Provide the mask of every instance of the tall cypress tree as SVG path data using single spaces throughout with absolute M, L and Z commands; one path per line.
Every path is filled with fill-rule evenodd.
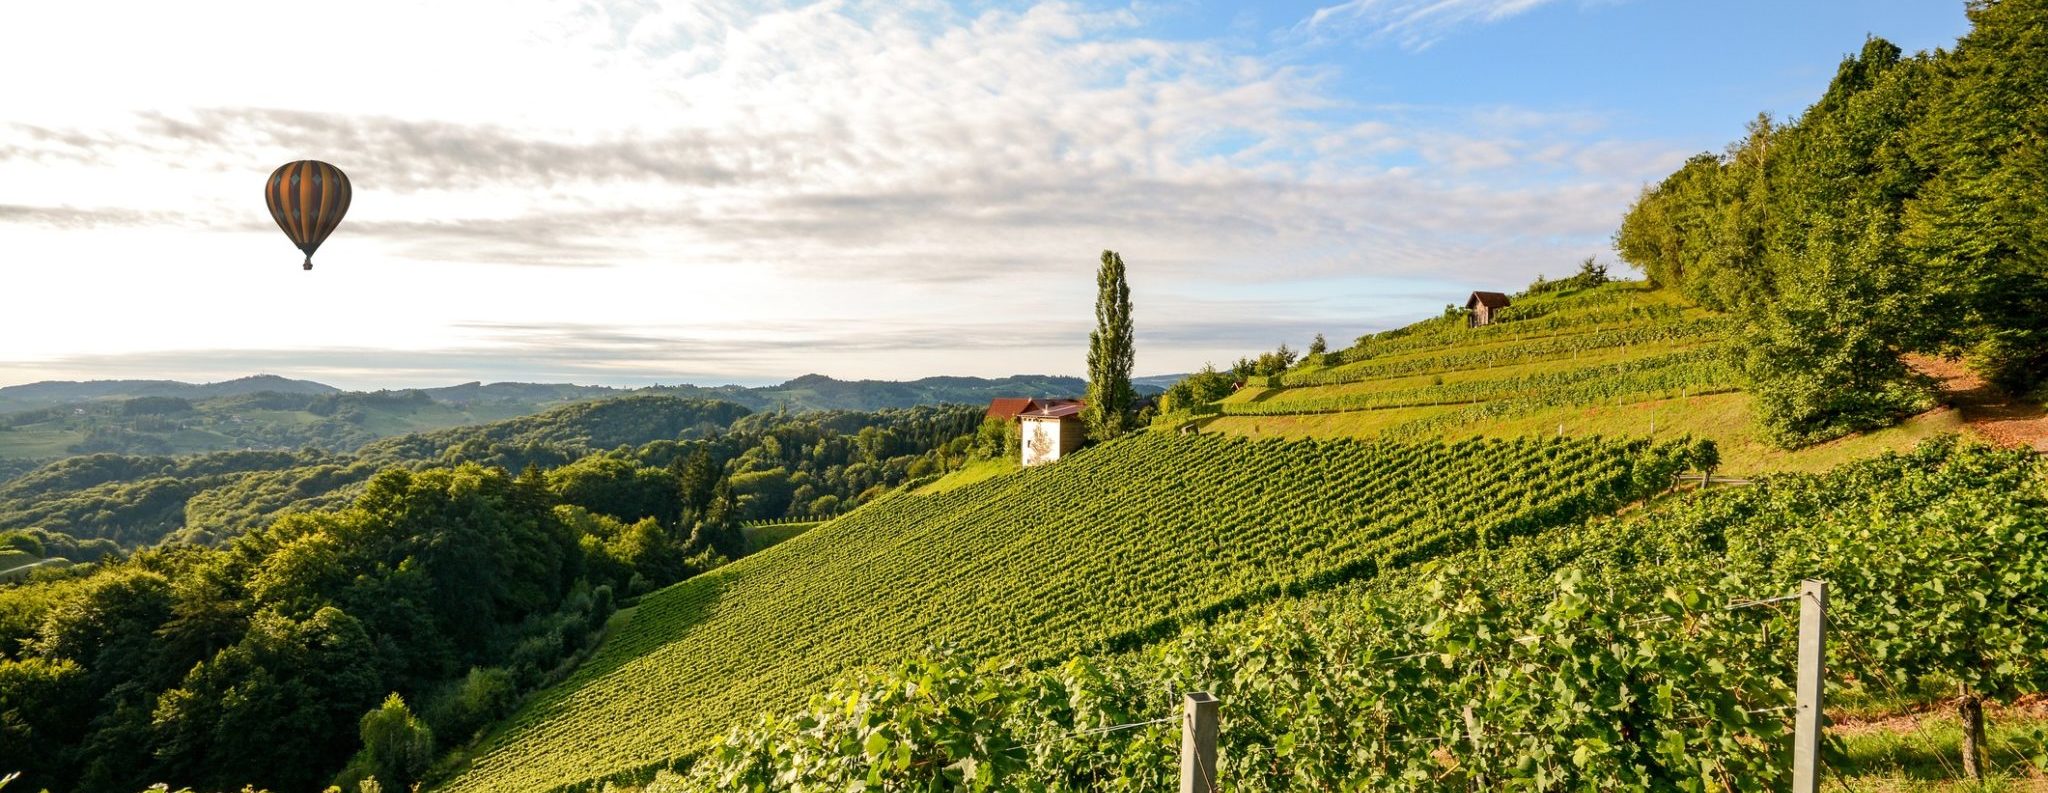
M 1135 398 L 1131 383 L 1131 372 L 1134 360 L 1134 346 L 1129 291 L 1125 278 L 1125 266 L 1119 254 L 1105 249 L 1102 253 L 1097 276 L 1098 292 L 1095 308 L 1097 327 L 1089 336 L 1087 402 L 1083 416 L 1090 438 L 1103 441 L 1118 436 L 1128 429 L 1130 410 Z

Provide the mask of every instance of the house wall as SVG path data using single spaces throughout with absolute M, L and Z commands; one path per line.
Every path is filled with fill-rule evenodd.
M 1028 419 L 1021 419 L 1021 465 L 1029 466 L 1056 461 L 1065 450 L 1061 430 L 1062 422 L 1054 419 Z
M 1062 419 L 1060 423 L 1061 427 L 1059 455 L 1063 456 L 1079 449 L 1084 441 L 1085 435 L 1081 420 L 1076 416 Z
M 1028 466 L 1053 462 L 1063 456 L 1080 448 L 1084 439 L 1082 424 L 1076 416 L 1060 419 L 1038 418 L 1020 419 L 1021 465 Z

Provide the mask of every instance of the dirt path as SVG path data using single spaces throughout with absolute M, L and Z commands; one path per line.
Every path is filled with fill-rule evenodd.
M 2037 452 L 2048 453 L 2048 411 L 2041 406 L 2013 398 L 1968 370 L 1961 362 L 1920 356 L 1908 356 L 1907 362 L 1914 370 L 1940 380 L 1943 400 L 1959 409 L 1965 423 L 1970 429 L 1991 442 L 2002 446 L 2030 448 Z

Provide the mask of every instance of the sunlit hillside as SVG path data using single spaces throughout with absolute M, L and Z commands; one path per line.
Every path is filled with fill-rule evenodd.
M 1439 317 L 1367 337 L 1319 362 L 1303 362 L 1267 384 L 1254 381 L 1213 406 L 1164 426 L 1255 437 L 1343 437 L 1393 440 L 1588 436 L 1711 439 L 1720 448 L 1723 474 L 1736 476 L 1786 470 L 1819 471 L 1846 460 L 1903 448 L 1961 426 L 1953 410 L 1939 409 L 1909 419 L 1898 426 L 1796 450 L 1783 450 L 1764 441 L 1756 430 L 1744 381 L 1725 359 L 1730 322 L 1694 305 L 1672 290 L 1652 288 L 1641 282 L 1613 282 L 1601 286 L 1516 296 L 1502 318 L 1485 327 L 1468 327 L 1462 316 Z

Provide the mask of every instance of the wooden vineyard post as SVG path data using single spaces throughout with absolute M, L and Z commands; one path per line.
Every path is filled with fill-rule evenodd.
M 1216 770 L 1219 700 L 1207 692 L 1195 692 L 1186 695 L 1184 706 L 1180 793 L 1218 793 L 1221 789 Z
M 1806 579 L 1801 588 L 1796 691 L 1795 741 L 1793 755 L 1793 793 L 1819 793 L 1821 778 L 1821 738 L 1824 727 L 1823 698 L 1826 615 L 1826 582 Z

